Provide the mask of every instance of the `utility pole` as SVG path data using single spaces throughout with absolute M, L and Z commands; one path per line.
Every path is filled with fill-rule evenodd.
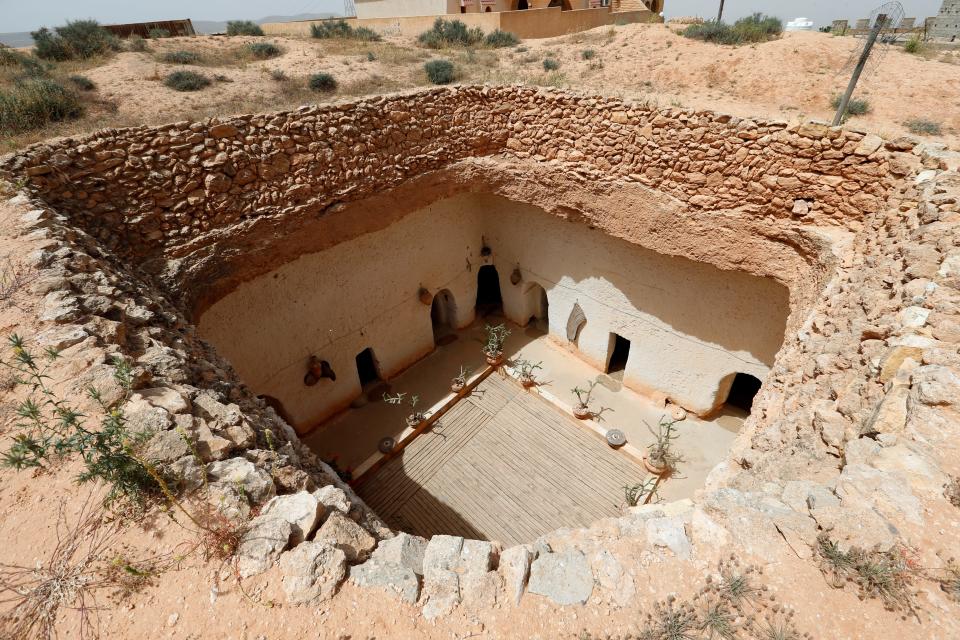
M 868 59 L 872 49 L 878 37 L 881 30 L 886 26 L 887 18 L 887 14 L 878 14 L 877 18 L 869 34 L 858 62 L 854 70 L 847 88 L 841 99 L 832 124 L 834 126 L 839 126 L 846 112 L 850 100 Z
M 718 23 L 722 20 L 722 16 L 724 5 L 724 0 L 720 0 L 719 9 L 717 17 L 717 21 Z

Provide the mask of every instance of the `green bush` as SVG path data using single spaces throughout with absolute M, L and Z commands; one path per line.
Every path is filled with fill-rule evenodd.
M 919 119 L 913 119 L 904 123 L 908 130 L 912 133 L 922 135 L 942 135 L 942 127 L 940 123 L 930 120 L 921 118 Z
M 904 51 L 908 53 L 915 54 L 920 53 L 923 48 L 923 42 L 918 36 L 914 35 L 907 40 L 904 45 Z
M 280 56 L 282 54 L 282 50 L 276 45 L 269 43 L 261 43 L 251 43 L 246 46 L 247 51 L 255 58 L 262 60 L 268 59 Z
M 845 115 L 864 115 L 870 112 L 871 108 L 868 100 L 851 97 L 848 103 Z M 842 96 L 838 94 L 831 99 L 831 105 L 833 109 L 839 109 Z
M 281 69 L 274 69 L 269 72 L 271 79 L 275 81 L 280 82 L 287 81 L 288 77 L 285 72 Z
M 144 52 L 148 50 L 147 40 L 138 35 L 132 35 L 127 41 L 127 47 L 130 52 Z
M 510 47 L 518 45 L 520 41 L 515 34 L 497 29 L 494 30 L 494 31 L 488 34 L 484 40 L 485 46 L 492 48 L 499 48 Z
M 50 65 L 31 55 L 26 55 L 13 50 L 4 48 L 0 50 L 0 67 L 14 67 L 19 66 L 21 71 L 18 77 L 19 79 L 44 77 L 48 75 Z
M 171 64 L 178 64 L 187 65 L 198 64 L 201 60 L 201 56 L 195 52 L 183 50 L 176 50 L 178 51 L 167 52 L 161 58 L 163 62 Z
M 545 71 L 557 71 L 560 67 L 560 62 L 553 58 L 548 57 L 543 60 L 542 64 Z
M 75 59 L 86 59 L 121 48 L 118 39 L 93 20 L 70 21 L 64 26 L 55 28 L 54 33 L 45 27 L 31 33 L 34 43 L 36 57 L 48 60 L 61 61 Z
M 427 62 L 424 67 L 427 77 L 431 83 L 440 85 L 452 83 L 456 77 L 455 68 L 452 62 L 448 60 L 432 60 Z
M 161 28 L 153 28 L 148 31 L 148 38 L 153 39 L 159 39 L 168 38 L 172 36 L 169 30 Z
M 755 13 L 750 16 L 740 19 L 731 26 L 723 22 L 711 21 L 688 26 L 682 33 L 686 37 L 719 44 L 734 45 L 749 43 L 764 42 L 779 37 L 783 31 L 783 23 L 777 18 L 760 13 Z
M 584 60 L 591 60 L 595 58 L 596 54 L 595 50 L 591 49 L 586 49 L 581 52 L 581 58 Z
M 261 27 L 255 23 L 247 20 L 242 20 L 240 21 L 228 21 L 226 32 L 228 36 L 263 36 L 264 33 Z
M 332 20 L 311 24 L 311 37 L 319 39 L 348 39 L 372 42 L 377 42 L 382 40 L 380 34 L 366 27 L 353 28 L 344 20 Z
M 11 134 L 40 128 L 50 123 L 78 117 L 83 114 L 83 107 L 77 95 L 57 82 L 47 78 L 28 78 L 16 82 L 11 89 L 0 91 L 0 133 Z
M 95 83 L 86 77 L 81 75 L 72 75 L 67 78 L 76 88 L 82 91 L 92 91 L 96 89 Z
M 469 28 L 461 21 L 457 20 L 448 21 L 438 17 L 430 30 L 420 34 L 417 41 L 422 45 L 434 49 L 460 46 L 464 47 L 474 45 L 482 41 L 484 37 L 483 32 L 479 27 Z
M 84 468 L 76 477 L 77 484 L 93 481 L 103 481 L 110 489 L 103 501 L 106 505 L 121 497 L 142 505 L 147 494 L 157 491 L 158 486 L 139 456 L 139 451 L 152 433 L 133 433 L 127 429 L 123 406 L 131 391 L 132 378 L 130 365 L 119 359 L 114 360 L 114 378 L 125 393 L 119 404 L 112 406 L 94 389 L 89 389 L 89 396 L 98 404 L 103 416 L 99 429 L 85 425 L 85 416 L 49 387 L 50 369 L 59 357 L 56 350 L 49 348 L 44 353 L 45 364 L 27 351 L 21 338 L 15 334 L 9 338 L 14 356 L 8 361 L 4 360 L 2 365 L 16 374 L 16 382 L 32 390 L 16 409 L 16 434 L 9 449 L 0 458 L 3 465 L 17 469 L 43 469 L 71 454 L 83 460 Z
M 308 83 L 310 89 L 314 91 L 327 93 L 334 92 L 337 88 L 337 82 L 333 75 L 321 72 L 311 76 Z
M 198 73 L 191 71 L 177 71 L 168 75 L 163 83 L 168 87 L 178 91 L 196 91 L 204 88 L 210 85 L 211 81 L 206 77 Z

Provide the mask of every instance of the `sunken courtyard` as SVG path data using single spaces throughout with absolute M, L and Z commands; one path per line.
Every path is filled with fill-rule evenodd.
M 42 269 L 44 330 L 36 343 L 66 349 L 90 339 L 105 355 L 85 366 L 82 376 L 102 380 L 114 355 L 134 363 L 134 394 L 126 409 L 130 423 L 151 429 L 150 455 L 183 495 L 206 489 L 228 517 L 250 522 L 236 562 L 244 579 L 279 567 L 290 603 L 331 600 L 344 582 L 391 593 L 432 619 L 538 595 L 562 605 L 631 598 L 644 588 L 640 574 L 611 588 L 602 571 L 629 572 L 601 546 L 610 536 L 643 549 L 648 561 L 698 569 L 722 553 L 741 552 L 773 562 L 803 562 L 825 534 L 842 546 L 938 548 L 936 529 L 960 526 L 941 490 L 957 467 L 954 404 L 960 403 L 958 177 L 947 149 L 812 122 L 797 126 L 527 87 L 457 86 L 263 114 L 115 130 L 43 143 L 2 159 L 0 173 L 22 187 L 14 200 Z

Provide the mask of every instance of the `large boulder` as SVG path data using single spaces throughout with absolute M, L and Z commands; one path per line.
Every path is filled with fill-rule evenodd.
M 365 560 L 376 546 L 377 542 L 369 533 L 358 524 L 338 511 L 334 511 L 329 516 L 324 524 L 318 531 L 316 537 L 316 541 L 326 541 L 342 550 L 350 562 L 361 562 Z
M 280 561 L 283 587 L 289 602 L 299 604 L 327 600 L 333 597 L 346 574 L 346 557 L 343 551 L 325 542 L 314 541 L 301 544 L 281 556 Z
M 438 535 L 433 537 L 426 546 L 423 562 L 424 584 L 424 616 L 429 619 L 449 614 L 461 602 L 478 606 L 493 606 L 499 586 L 499 577 L 491 569 L 496 558 L 495 549 L 490 542 L 467 540 L 457 536 Z
M 293 525 L 289 522 L 281 518 L 261 515 L 251 520 L 248 528 L 242 537 L 237 553 L 237 567 L 241 577 L 246 578 L 263 572 L 269 569 L 287 547 L 292 533 Z
M 532 593 L 544 596 L 561 605 L 585 604 L 592 593 L 594 586 L 594 580 L 589 563 L 582 552 L 575 550 L 569 550 L 559 553 L 547 553 L 534 560 L 531 566 L 528 590 Z
M 324 513 L 324 508 L 317 498 L 305 491 L 293 494 L 274 497 L 267 502 L 260 515 L 279 517 L 291 523 L 292 527 L 291 544 L 295 546 L 307 539 L 317 526 Z
M 333 485 L 328 485 L 314 491 L 314 496 L 326 507 L 328 511 L 335 510 L 339 511 L 344 514 L 348 514 L 352 506 L 350 501 L 345 492 L 341 489 Z

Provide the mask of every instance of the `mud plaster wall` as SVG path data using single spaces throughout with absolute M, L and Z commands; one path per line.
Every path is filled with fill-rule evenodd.
M 662 391 L 690 410 L 705 413 L 715 406 L 718 382 L 731 372 L 742 371 L 764 378 L 782 341 L 789 307 L 787 288 L 772 280 L 656 253 L 576 223 L 564 221 L 532 206 L 489 195 L 464 195 L 448 199 L 411 214 L 386 228 L 302 257 L 242 286 L 210 307 L 199 320 L 199 331 L 225 355 L 255 392 L 277 397 L 301 432 L 348 405 L 361 392 L 354 357 L 368 346 L 374 350 L 382 375 L 388 378 L 434 349 L 430 309 L 416 297 L 421 286 L 435 294 L 446 288 L 455 299 L 457 327 L 473 322 L 478 268 L 484 263 L 497 265 L 506 316 L 523 325 L 536 309 L 530 288 L 536 282 L 548 293 L 550 336 L 566 344 L 565 323 L 575 302 L 585 310 L 588 321 L 578 340 L 579 354 L 602 369 L 607 359 L 609 332 L 615 332 L 633 341 L 624 381 L 637 389 Z M 336 381 L 324 379 L 314 386 L 304 386 L 303 378 L 310 354 L 328 361 L 338 375 Z M 518 264 L 524 280 L 513 286 L 508 278 Z M 481 257 L 482 237 L 492 249 L 491 257 Z

